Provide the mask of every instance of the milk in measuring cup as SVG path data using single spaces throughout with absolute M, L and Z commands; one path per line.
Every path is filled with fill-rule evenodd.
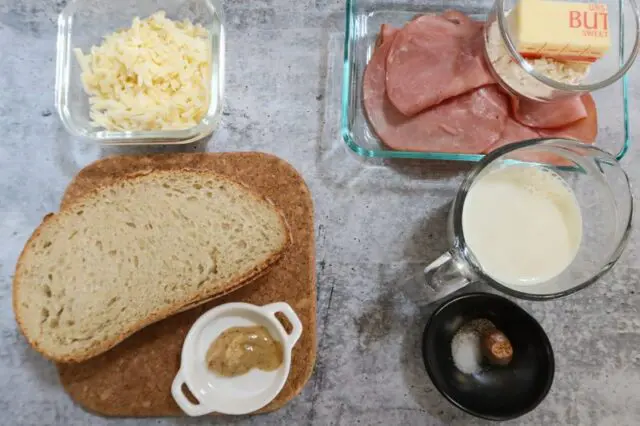
M 582 236 L 582 220 L 579 204 L 572 190 L 559 175 L 549 170 L 531 165 L 515 165 L 493 170 L 478 178 L 469 191 L 463 206 L 462 220 L 464 237 L 473 254 L 485 273 L 506 286 L 515 287 L 539 284 L 554 278 L 569 266 L 577 254 Z

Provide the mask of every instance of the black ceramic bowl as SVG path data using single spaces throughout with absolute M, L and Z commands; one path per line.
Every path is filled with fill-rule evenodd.
M 506 420 L 518 417 L 534 409 L 546 396 L 552 385 L 555 367 L 553 352 L 548 338 L 539 323 L 522 308 L 505 298 L 487 293 L 468 293 L 447 301 L 434 312 L 426 326 L 423 338 L 423 356 L 426 369 L 433 383 L 446 399 L 461 409 L 475 416 L 491 420 Z M 451 341 L 460 327 L 470 321 L 479 318 L 488 319 L 509 338 L 513 348 L 513 358 L 507 366 L 492 365 L 484 360 L 482 370 L 471 375 L 460 372 L 456 367 L 452 358 Z

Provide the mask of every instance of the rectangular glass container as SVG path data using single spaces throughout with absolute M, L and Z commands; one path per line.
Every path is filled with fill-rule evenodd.
M 224 81 L 225 34 L 223 10 L 219 0 L 108 0 L 71 0 L 58 17 L 58 28 L 55 95 L 56 107 L 62 123 L 69 133 L 78 138 L 104 144 L 138 145 L 151 144 L 178 144 L 191 142 L 207 136 L 213 132 L 219 123 L 222 112 Z M 198 124 L 188 129 L 178 130 L 138 131 L 111 131 L 91 126 L 89 100 L 81 81 L 81 69 L 73 53 L 73 48 L 79 48 L 86 54 L 93 45 L 99 45 L 103 37 L 123 28 L 129 28 L 134 17 L 145 18 L 163 9 L 169 19 L 180 21 L 186 19 L 195 24 L 200 24 L 209 31 L 212 63 L 209 90 L 209 106 L 206 114 Z
M 447 160 L 477 162 L 485 155 L 434 152 L 395 151 L 384 146 L 370 127 L 364 112 L 362 94 L 362 83 L 364 70 L 372 54 L 381 24 L 385 23 L 400 27 L 416 15 L 427 13 L 439 13 L 449 9 L 458 10 L 478 20 L 485 20 L 494 5 L 492 0 L 461 1 L 457 0 L 396 1 L 390 0 L 346 0 L 346 13 L 341 112 L 341 134 L 344 141 L 350 149 L 360 156 L 374 158 L 393 158 Z M 626 76 L 611 85 L 591 94 L 595 100 L 598 112 L 598 136 L 595 145 L 608 152 L 620 160 L 625 154 L 629 146 L 629 134 L 627 84 Z M 622 61 L 624 48 L 621 44 L 619 55 Z M 611 28 L 611 31 L 623 31 L 623 28 Z

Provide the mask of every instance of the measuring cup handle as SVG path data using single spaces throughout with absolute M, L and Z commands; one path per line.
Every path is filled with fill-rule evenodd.
M 293 347 L 300 337 L 303 329 L 302 324 L 299 318 L 290 305 L 284 302 L 278 302 L 263 306 L 263 309 L 270 314 L 275 316 L 276 313 L 279 312 L 283 314 L 292 325 L 292 331 L 288 335 L 287 343 L 289 347 Z
M 171 389 L 172 396 L 180 408 L 189 416 L 200 416 L 212 412 L 213 410 L 204 406 L 200 403 L 197 405 L 188 400 L 182 389 L 182 385 L 185 383 L 181 369 L 179 371 L 173 381 Z
M 458 261 L 452 251 L 447 251 L 430 264 L 424 270 L 424 274 L 427 290 L 428 288 L 430 299 L 433 301 L 443 298 L 471 283 L 470 277 L 465 273 L 465 269 L 459 260 Z

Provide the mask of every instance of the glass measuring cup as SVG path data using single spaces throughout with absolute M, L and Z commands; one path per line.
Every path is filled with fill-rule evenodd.
M 466 177 L 456 195 L 449 213 L 448 238 L 452 247 L 424 269 L 427 286 L 433 299 L 441 298 L 477 280 L 483 280 L 498 290 L 510 295 L 526 299 L 537 300 L 553 299 L 573 293 L 593 283 L 612 267 L 622 253 L 630 232 L 633 209 L 633 200 L 627 175 L 616 160 L 610 154 L 593 146 L 563 139 L 538 139 L 506 145 L 486 156 Z M 545 281 L 529 285 L 508 285 L 491 278 L 468 245 L 463 227 L 463 210 L 468 192 L 481 177 L 500 168 L 524 164 L 532 165 L 554 172 L 562 178 L 574 194 L 582 216 L 582 235 L 577 253 L 572 262 L 558 275 Z

